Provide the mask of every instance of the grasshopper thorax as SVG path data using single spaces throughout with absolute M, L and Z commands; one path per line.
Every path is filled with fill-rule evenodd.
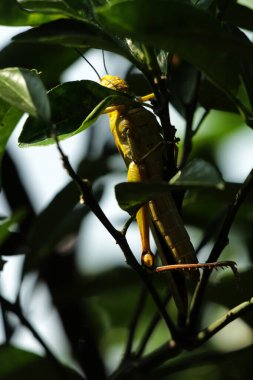
M 104 86 L 112 89 L 115 90 L 126 92 L 128 91 L 128 86 L 126 82 L 121 78 L 118 76 L 106 75 L 100 79 L 100 84 Z

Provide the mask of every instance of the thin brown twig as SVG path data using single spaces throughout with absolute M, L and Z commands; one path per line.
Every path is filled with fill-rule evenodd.
M 194 137 L 197 133 L 202 125 L 207 116 L 209 115 L 210 111 L 211 110 L 205 110 L 205 111 L 201 117 L 197 125 L 192 131 L 192 137 Z
M 143 353 L 149 340 L 157 325 L 161 319 L 161 315 L 159 313 L 155 313 L 149 324 L 141 341 L 140 342 L 138 349 L 136 350 L 135 357 L 140 357 Z M 170 291 L 166 297 L 165 297 L 164 302 L 164 306 L 165 308 L 168 302 L 171 298 L 171 294 Z
M 38 333 L 31 324 L 26 318 L 23 314 L 19 305 L 15 303 L 15 304 L 12 303 L 6 299 L 1 295 L 0 296 L 0 302 L 4 310 L 11 312 L 17 316 L 22 324 L 29 330 L 44 349 L 48 357 L 53 363 L 53 364 L 57 366 L 58 370 L 60 370 L 63 375 L 63 371 L 59 362 L 52 352 Z
M 134 220 L 136 216 L 137 215 L 134 215 L 130 216 L 124 225 L 121 231 L 121 233 L 125 236 L 129 227 Z
M 131 356 L 133 349 L 134 338 L 135 336 L 137 327 L 143 310 L 147 299 L 147 291 L 144 287 L 141 291 L 140 295 L 138 298 L 138 302 L 133 316 L 129 327 L 129 333 L 125 351 L 123 358 L 123 363 L 126 359 L 127 361 Z

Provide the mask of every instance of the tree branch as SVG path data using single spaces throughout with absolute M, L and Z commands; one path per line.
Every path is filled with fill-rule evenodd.
M 62 368 L 59 362 L 52 352 L 38 333 L 31 324 L 26 318 L 23 314 L 19 305 L 18 304 L 14 304 L 7 300 L 1 295 L 0 296 L 0 302 L 4 310 L 7 311 L 11 312 L 17 316 L 22 324 L 27 328 L 28 328 L 35 338 L 41 345 L 44 349 L 48 357 L 53 363 L 55 365 L 58 367 L 58 370 L 61 370 L 61 375 L 64 373 Z
M 131 357 L 133 346 L 134 338 L 139 320 L 140 320 L 141 314 L 144 308 L 147 298 L 147 292 L 145 287 L 141 291 L 136 308 L 129 327 L 129 332 L 125 353 L 123 357 L 123 362 Z
M 236 194 L 232 202 L 229 206 L 225 219 L 219 233 L 216 241 L 210 254 L 207 262 L 217 261 L 220 255 L 225 247 L 229 241 L 228 237 L 230 229 L 234 221 L 238 211 L 243 202 L 249 193 L 253 186 L 253 168 L 241 187 Z M 191 329 L 195 329 L 198 322 L 198 318 L 201 306 L 204 299 L 204 293 L 206 289 L 209 278 L 211 274 L 211 271 L 205 271 L 197 287 L 193 296 L 190 315 L 190 319 L 189 324 Z
M 247 312 L 253 310 L 253 296 L 250 300 L 242 303 L 230 310 L 223 316 L 198 333 L 195 341 L 194 348 L 198 347 L 204 343 L 223 328 L 233 321 L 241 316 Z
M 154 330 L 159 322 L 161 318 L 161 316 L 159 313 L 155 313 L 146 330 L 142 339 L 136 352 L 135 357 L 140 357 L 143 353 L 148 342 Z M 166 306 L 168 302 L 171 298 L 171 293 L 169 292 L 164 301 L 164 307 Z

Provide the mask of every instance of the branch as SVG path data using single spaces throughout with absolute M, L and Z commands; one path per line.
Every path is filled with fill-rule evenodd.
M 232 351 L 222 353 L 219 351 L 213 351 L 201 352 L 196 354 L 188 355 L 182 358 L 176 359 L 171 363 L 166 364 L 154 371 L 152 374 L 155 379 L 160 379 L 169 378 L 169 375 L 176 373 L 178 373 L 190 368 L 198 368 L 203 365 L 208 364 L 214 364 L 223 363 L 227 360 L 232 361 L 235 359 L 235 362 L 239 358 L 243 356 L 248 355 L 249 346 L 237 350 L 230 352 Z
M 253 186 L 253 168 L 241 187 L 236 194 L 232 202 L 229 206 L 225 219 L 219 233 L 216 241 L 210 254 L 207 262 L 217 261 L 224 248 L 225 248 L 229 241 L 228 236 L 232 225 L 234 221 L 238 211 L 243 202 L 249 193 Z M 197 318 L 204 299 L 204 293 L 206 289 L 209 278 L 211 274 L 211 271 L 205 271 L 197 287 L 193 296 L 191 308 L 190 319 L 189 325 L 194 329 L 197 323 Z
M 207 116 L 209 115 L 210 111 L 211 110 L 205 110 L 205 111 L 201 117 L 197 125 L 194 129 L 193 131 L 192 129 L 192 137 L 194 137 L 197 133 L 202 125 Z
M 247 312 L 253 310 L 253 296 L 250 300 L 242 303 L 230 310 L 223 316 L 198 333 L 196 339 L 194 346 L 194 348 L 198 347 L 204 343 L 223 328 L 236 319 L 240 317 L 246 313 Z
M 87 180 L 85 181 L 75 172 L 70 163 L 68 157 L 64 153 L 60 146 L 59 141 L 54 129 L 52 129 L 52 136 L 54 139 L 62 160 L 63 165 L 70 177 L 71 177 L 78 187 L 81 195 L 80 202 L 87 205 L 87 206 L 95 215 L 115 240 L 123 252 L 127 262 L 137 273 L 147 288 L 151 295 L 173 338 L 176 338 L 177 332 L 175 327 L 166 310 L 160 297 L 152 283 L 148 274 L 139 264 L 130 248 L 124 235 L 114 227 L 106 216 L 93 195 L 91 188 Z
M 180 170 L 185 164 L 191 152 L 192 148 L 192 139 L 194 135 L 197 131 L 193 131 L 193 120 L 195 112 L 197 107 L 199 94 L 198 91 L 201 78 L 201 74 L 198 70 L 197 75 L 196 82 L 193 95 L 191 101 L 187 104 L 185 104 L 186 118 L 185 136 L 184 137 L 183 149 L 182 158 L 179 166 Z M 200 124 L 205 119 L 201 119 Z M 198 130 L 201 124 L 197 126 Z
M 36 339 L 41 345 L 44 349 L 48 357 L 53 363 L 55 365 L 58 367 L 58 370 L 61 370 L 61 374 L 64 374 L 63 370 L 59 362 L 52 352 L 38 333 L 31 324 L 26 318 L 23 314 L 19 305 L 18 304 L 14 304 L 7 300 L 2 296 L 0 294 L 0 302 L 4 310 L 7 311 L 14 313 L 19 319 L 22 324 L 27 328 L 28 328 L 33 335 Z
M 134 361 L 132 370 L 134 371 L 138 370 L 147 373 L 147 371 L 152 371 L 153 378 L 164 378 L 170 374 L 186 368 L 193 363 L 200 363 L 193 358 L 185 358 L 177 364 L 173 364 L 166 365 L 161 368 L 155 369 L 165 362 L 179 355 L 183 349 L 181 345 L 172 340 L 164 344 L 156 350 L 152 352 L 144 357 Z M 253 296 L 250 300 L 239 305 L 232 309 L 222 317 L 213 323 L 207 328 L 199 332 L 191 341 L 188 350 L 193 350 L 199 347 L 212 337 L 215 334 L 227 325 L 247 312 L 253 310 Z M 123 378 L 124 368 L 122 371 L 117 373 L 118 377 L 116 376 L 112 377 L 112 379 Z M 128 366 L 128 378 L 131 378 L 131 371 Z M 203 355 L 205 359 L 205 353 L 200 355 L 200 359 Z M 210 353 L 206 353 L 207 357 Z
M 140 357 L 143 353 L 148 342 L 152 334 L 155 329 L 161 318 L 161 316 L 159 313 L 155 313 L 147 328 L 136 352 L 135 357 Z M 164 301 L 164 307 L 166 306 L 168 302 L 171 298 L 171 293 L 169 292 Z
M 139 321 L 147 299 L 147 295 L 146 288 L 143 288 L 138 299 L 138 301 L 135 312 L 133 316 L 130 324 L 129 329 L 128 341 L 127 341 L 125 353 L 123 357 L 123 362 L 127 360 L 131 357 L 133 346 L 134 338 Z

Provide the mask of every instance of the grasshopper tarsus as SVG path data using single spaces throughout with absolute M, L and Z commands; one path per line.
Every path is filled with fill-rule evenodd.
M 148 252 L 143 252 L 141 257 L 141 261 L 143 266 L 148 269 L 153 269 L 155 266 L 155 255 L 150 251 L 146 251 Z

